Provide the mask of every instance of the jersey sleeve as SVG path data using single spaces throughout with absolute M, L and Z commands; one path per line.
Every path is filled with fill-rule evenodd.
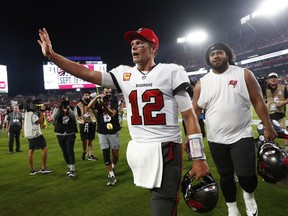
M 174 65 L 173 71 L 172 71 L 173 89 L 173 95 L 177 94 L 179 91 L 186 90 L 189 85 L 189 78 L 187 73 L 183 66 L 178 65 Z

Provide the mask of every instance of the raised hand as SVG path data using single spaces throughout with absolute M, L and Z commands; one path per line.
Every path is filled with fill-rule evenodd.
M 53 53 L 52 44 L 50 40 L 49 35 L 46 29 L 44 27 L 43 29 L 39 29 L 39 34 L 40 40 L 39 38 L 38 43 L 41 47 L 42 52 L 44 56 L 48 58 L 50 54 L 51 55 Z

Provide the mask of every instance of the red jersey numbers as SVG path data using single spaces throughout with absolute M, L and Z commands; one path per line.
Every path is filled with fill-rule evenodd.
M 166 123 L 166 117 L 165 113 L 161 113 L 155 114 L 153 116 L 153 112 L 158 112 L 164 107 L 164 102 L 163 93 L 158 89 L 150 89 L 148 90 L 147 90 L 142 94 L 140 108 L 143 107 L 142 110 L 143 116 L 140 116 L 139 111 L 139 105 L 137 99 L 137 90 L 132 91 L 129 96 L 129 102 L 131 105 L 132 114 L 131 119 L 131 124 L 134 125 L 142 125 L 144 121 L 144 125 L 165 125 Z

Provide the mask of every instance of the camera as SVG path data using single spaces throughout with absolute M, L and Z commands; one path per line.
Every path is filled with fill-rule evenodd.
M 40 101 L 38 100 L 34 100 L 31 98 L 27 98 L 22 107 L 24 109 L 29 112 L 30 111 L 34 112 L 37 111 L 39 106 L 36 106 L 40 104 Z
M 61 98 L 61 100 L 60 107 L 64 109 L 67 109 L 69 105 L 69 98 L 67 96 L 63 95 Z
M 103 98 L 103 102 L 109 102 L 110 98 L 111 100 L 111 95 L 105 95 Z
M 261 88 L 262 93 L 265 98 L 266 96 L 267 81 L 266 83 L 267 78 L 262 76 L 263 77 L 256 77 L 257 80 Z
M 263 77 L 256 77 L 257 80 L 261 88 L 266 88 L 267 82 L 266 84 L 266 79 L 268 78 L 261 76 Z

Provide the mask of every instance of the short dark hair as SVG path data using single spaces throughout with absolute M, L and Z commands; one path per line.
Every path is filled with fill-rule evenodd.
M 235 59 L 236 57 L 234 51 L 228 45 L 224 43 L 218 42 L 213 44 L 208 47 L 205 56 L 206 62 L 210 67 L 211 65 L 209 57 L 210 52 L 216 50 L 221 50 L 225 51 L 225 52 L 228 57 L 228 61 L 230 65 L 235 65 Z
M 88 94 L 90 95 L 91 93 L 89 91 L 85 91 L 83 94 L 83 95 Z

